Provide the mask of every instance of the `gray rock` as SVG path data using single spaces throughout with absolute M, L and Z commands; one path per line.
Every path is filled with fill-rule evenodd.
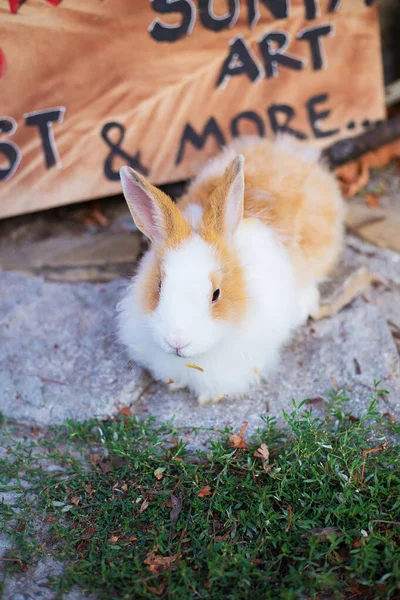
M 380 410 L 400 414 L 400 370 L 399 357 L 388 326 L 384 318 L 374 306 L 359 299 L 353 305 L 332 318 L 310 323 L 299 331 L 291 343 L 283 353 L 279 369 L 247 398 L 232 398 L 211 406 L 198 406 L 197 401 L 185 392 L 169 393 L 165 387 L 154 384 L 144 393 L 135 407 L 137 414 L 154 414 L 158 422 L 173 420 L 176 426 L 214 427 L 220 430 L 229 425 L 239 430 L 243 421 L 248 421 L 248 432 L 253 432 L 262 425 L 261 416 L 275 416 L 282 419 L 282 408 L 288 412 L 293 411 L 292 398 L 299 402 L 306 398 L 326 396 L 333 387 L 335 380 L 340 387 L 349 386 L 350 407 L 356 413 L 363 412 L 371 400 L 374 379 L 381 380 L 382 386 L 391 393 L 388 399 L 380 401 Z
M 386 281 L 390 281 L 396 285 L 400 285 L 400 253 L 391 250 L 380 248 L 361 239 L 355 236 L 348 235 L 346 239 L 346 245 L 344 253 L 344 260 L 349 263 L 356 263 L 368 267 L 369 272 L 373 274 L 378 279 Z
M 290 410 L 292 397 L 299 401 L 325 393 L 332 388 L 332 376 L 341 385 L 349 385 L 352 389 L 351 395 L 359 410 L 369 402 L 374 379 L 381 379 L 385 387 L 391 391 L 390 410 L 396 413 L 400 395 L 399 362 L 396 347 L 385 319 L 376 307 L 360 299 L 334 317 L 310 324 L 299 331 L 290 346 L 283 352 L 280 369 L 248 397 L 227 399 L 216 405 L 200 407 L 187 392 L 171 393 L 164 386 L 150 382 L 140 371 L 133 371 L 115 337 L 115 307 L 121 295 L 123 284 L 119 281 L 103 284 L 57 284 L 32 276 L 3 272 L 0 276 L 0 408 L 5 416 L 21 423 L 44 425 L 62 423 L 69 419 L 80 420 L 97 417 L 102 419 L 116 415 L 120 407 L 133 405 L 137 414 L 154 414 L 159 421 L 174 419 L 178 425 L 221 428 L 227 425 L 238 427 L 246 419 L 249 423 L 249 430 L 253 431 L 262 424 L 260 416 L 265 414 L 280 416 L 283 409 Z
M 122 291 L 122 282 L 118 281 L 103 285 L 92 285 L 84 283 L 77 285 L 46 282 L 42 278 L 8 272 L 0 272 L 0 409 L 5 416 L 21 423 L 45 425 L 64 422 L 68 419 L 82 420 L 94 417 L 104 418 L 116 415 L 119 407 L 133 403 L 144 388 L 145 380 L 140 372 L 134 371 L 128 363 L 123 350 L 116 342 L 115 308 Z

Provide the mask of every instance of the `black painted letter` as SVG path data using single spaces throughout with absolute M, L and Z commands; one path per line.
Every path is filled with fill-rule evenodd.
M 335 135 L 339 132 L 339 129 L 335 129 L 323 131 L 319 128 L 318 122 L 327 118 L 331 114 L 331 110 L 316 111 L 315 105 L 325 102 L 329 99 L 327 94 L 322 94 L 317 96 L 312 97 L 306 104 L 306 106 L 311 127 L 315 138 L 323 138 Z
M 326 58 L 323 52 L 322 44 L 320 38 L 324 36 L 332 35 L 334 29 L 330 23 L 304 29 L 298 33 L 297 40 L 306 41 L 309 43 L 313 69 L 316 70 L 320 70 L 327 67 L 327 63 Z
M 281 19 L 289 17 L 289 0 L 260 0 L 264 5 L 272 14 L 275 19 Z M 255 26 L 258 22 L 260 16 L 259 5 L 259 0 L 248 0 L 248 21 L 249 27 Z
M 306 61 L 284 53 L 285 50 L 289 44 L 290 39 L 288 34 L 282 31 L 273 31 L 266 34 L 259 42 L 259 46 L 263 57 L 266 76 L 268 78 L 275 77 L 279 77 L 279 65 L 295 70 L 301 70 L 305 68 Z M 278 45 L 274 50 L 273 46 L 274 43 Z
M 125 136 L 125 129 L 123 125 L 117 122 L 109 122 L 103 126 L 101 133 L 102 138 L 110 148 L 110 152 L 105 161 L 104 166 L 104 174 L 106 178 L 112 181 L 118 181 L 120 178 L 119 169 L 115 170 L 113 167 L 114 159 L 119 156 L 121 158 L 132 168 L 146 175 L 148 174 L 148 170 L 141 162 L 139 150 L 133 157 L 120 148 Z M 119 131 L 119 138 L 116 142 L 109 139 L 109 133 L 113 130 Z
M 295 137 L 300 140 L 304 140 L 307 139 L 307 135 L 300 131 L 294 129 L 289 126 L 289 124 L 295 116 L 295 111 L 291 106 L 283 104 L 282 105 L 272 104 L 267 110 L 268 116 L 270 120 L 272 130 L 276 134 L 283 133 L 287 133 Z M 279 114 L 283 115 L 284 119 L 280 124 L 278 117 Z
M 36 111 L 25 114 L 25 122 L 26 126 L 34 126 L 38 127 L 45 159 L 46 168 L 49 169 L 56 165 L 61 166 L 60 158 L 57 151 L 52 128 L 52 123 L 57 122 L 62 123 L 64 118 L 65 108 L 63 107 L 55 107 L 57 108 L 48 109 L 40 111 Z
M 338 12 L 340 8 L 342 1 L 343 0 L 329 0 L 328 11 L 329 12 Z
M 245 111 L 240 113 L 232 119 L 231 124 L 231 133 L 233 137 L 237 137 L 243 134 L 239 131 L 239 123 L 243 120 L 249 121 L 254 123 L 256 127 L 257 131 L 255 132 L 258 136 L 263 137 L 265 136 L 265 127 L 263 122 L 259 115 L 255 112 L 251 111 Z
M 213 0 L 198 0 L 198 7 L 200 19 L 204 27 L 215 32 L 216 32 L 233 27 L 238 18 L 240 10 L 240 5 L 239 0 L 228 0 L 228 6 L 229 10 L 226 15 L 219 17 L 213 13 Z
M 19 147 L 14 142 L 8 141 L 9 142 L 0 141 L 0 154 L 4 155 L 8 161 L 9 165 L 5 168 L 0 168 L 0 181 L 5 181 L 11 178 L 20 163 L 21 157 L 21 153 Z M 11 135 L 16 131 L 17 125 L 14 118 L 5 116 L 7 117 L 0 117 L 0 134 L 4 133 Z
M 312 20 L 316 18 L 318 16 L 319 12 L 319 8 L 318 1 L 320 0 L 304 0 L 305 5 L 306 19 L 308 20 Z
M 180 164 L 182 160 L 186 143 L 191 143 L 196 149 L 201 150 L 205 145 L 209 136 L 214 136 L 215 139 L 220 147 L 224 146 L 225 140 L 223 134 L 218 125 L 214 117 L 210 117 L 204 128 L 203 132 L 199 135 L 188 122 L 186 125 L 181 139 L 179 148 L 175 163 Z
M 247 45 L 245 40 L 240 36 L 230 42 L 230 50 L 228 56 L 224 62 L 217 82 L 215 87 L 224 87 L 230 77 L 243 74 L 246 74 L 253 83 L 261 76 L 261 72 L 256 62 L 256 58 L 251 55 L 251 50 Z
M 149 33 L 156 41 L 172 43 L 191 33 L 195 22 L 196 14 L 196 10 L 191 0 L 150 0 L 154 11 L 163 14 L 180 13 L 182 18 L 180 25 L 173 26 L 164 24 L 157 17 L 152 23 L 149 28 Z

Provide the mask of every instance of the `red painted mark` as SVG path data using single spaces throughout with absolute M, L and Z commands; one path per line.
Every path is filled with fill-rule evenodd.
M 22 1 L 23 0 L 9 0 L 9 4 L 11 12 L 14 14 L 16 13 Z
M 2 49 L 0 47 L 0 78 L 1 78 L 5 75 L 7 67 L 7 64 L 5 55 Z
M 9 0 L 9 4 L 11 13 L 15 14 L 18 11 L 19 7 L 27 0 Z M 62 0 L 46 0 L 46 1 L 54 6 L 58 5 L 61 1 Z

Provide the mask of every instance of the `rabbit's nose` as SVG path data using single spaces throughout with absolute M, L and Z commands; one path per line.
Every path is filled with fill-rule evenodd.
M 190 342 L 188 342 L 186 338 L 185 339 L 181 333 L 182 332 L 175 332 L 175 333 L 169 336 L 168 336 L 167 340 L 166 340 L 168 344 L 174 351 L 178 356 L 182 356 L 182 350 L 183 350 L 188 346 Z

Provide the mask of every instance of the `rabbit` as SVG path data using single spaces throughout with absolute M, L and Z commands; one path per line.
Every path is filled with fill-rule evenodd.
M 256 137 L 238 138 L 202 168 L 177 204 L 138 173 L 125 165 L 120 172 L 123 191 L 135 223 L 151 243 L 125 296 L 118 307 L 118 328 L 120 341 L 127 346 L 131 358 L 151 372 L 154 378 L 170 384 L 170 389 L 189 388 L 201 404 L 216 402 L 226 396 L 238 397 L 266 378 L 279 360 L 281 348 L 290 338 L 296 327 L 318 313 L 319 301 L 318 283 L 326 277 L 337 262 L 343 243 L 344 203 L 334 176 L 320 162 L 320 151 L 286 136 L 273 141 Z

